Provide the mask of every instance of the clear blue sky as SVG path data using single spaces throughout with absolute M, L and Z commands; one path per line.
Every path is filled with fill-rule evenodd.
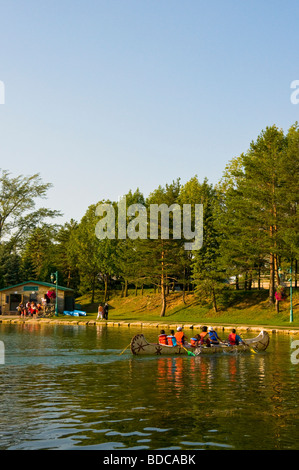
M 297 0 L 262 0 L 256 1 L 222 0 L 0 0 L 0 79 L 5 85 L 5 104 L 0 106 L 0 167 L 11 171 L 13 175 L 40 173 L 44 181 L 53 183 L 46 205 L 64 212 L 64 220 L 80 220 L 89 205 L 108 198 L 114 200 L 136 186 L 146 195 L 154 189 L 179 177 L 183 184 L 196 174 L 201 181 L 205 176 L 213 185 L 220 179 L 228 161 L 243 152 L 265 127 L 274 124 L 286 131 L 299 117 L 299 106 L 290 102 L 290 83 L 299 78 L 298 28 L 299 4 Z

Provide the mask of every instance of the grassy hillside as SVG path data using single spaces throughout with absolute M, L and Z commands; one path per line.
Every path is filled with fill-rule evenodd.
M 280 313 L 276 314 L 275 307 L 269 306 L 268 297 L 268 292 L 255 290 L 247 291 L 229 291 L 216 314 L 210 305 L 202 302 L 192 294 L 187 294 L 184 303 L 182 297 L 182 293 L 171 293 L 167 298 L 167 307 L 166 316 L 161 319 L 160 314 L 161 303 L 160 295 L 145 289 L 143 296 L 139 291 L 137 297 L 133 291 L 129 291 L 128 297 L 122 298 L 119 292 L 112 294 L 108 302 L 110 307 L 108 319 L 113 321 L 133 321 L 173 323 L 179 322 L 183 323 L 234 324 L 290 326 L 299 326 L 299 291 L 293 294 L 293 323 L 290 323 L 290 303 L 289 298 L 280 304 Z M 103 301 L 102 292 L 97 292 L 95 297 L 96 303 L 90 304 L 90 295 L 85 295 L 75 300 L 86 312 L 91 320 L 96 318 L 98 304 Z

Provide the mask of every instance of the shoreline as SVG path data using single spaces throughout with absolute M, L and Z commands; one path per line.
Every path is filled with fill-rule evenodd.
M 69 320 L 61 318 L 21 318 L 14 316 L 6 316 L 0 319 L 0 324 L 23 324 L 27 323 L 31 324 L 72 325 L 111 327 L 117 327 L 148 329 L 153 329 L 157 328 L 166 329 L 175 329 L 179 326 L 181 326 L 186 330 L 200 330 L 204 323 L 185 323 L 179 322 L 171 324 L 160 322 L 138 322 L 134 321 L 132 322 L 108 320 L 109 321 L 97 320 Z M 213 325 L 216 330 L 226 331 L 235 328 L 241 332 L 254 332 L 263 330 L 273 334 L 279 333 L 292 334 L 299 334 L 299 327 L 287 327 L 263 325 L 229 324 L 225 324 Z

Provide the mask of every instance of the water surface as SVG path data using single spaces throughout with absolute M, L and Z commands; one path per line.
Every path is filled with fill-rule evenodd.
M 297 338 L 282 334 L 272 335 L 269 348 L 265 353 L 227 356 L 184 357 L 134 357 L 128 349 L 120 355 L 133 335 L 140 332 L 129 328 L 112 328 L 77 325 L 1 324 L 0 339 L 5 343 L 5 364 L 0 366 L 1 413 L 0 449 L 86 449 L 113 450 L 142 449 L 148 450 L 167 449 L 189 450 L 206 449 L 266 450 L 298 448 L 298 385 L 299 365 L 291 363 L 291 341 Z M 144 334 L 151 341 L 156 341 L 158 331 L 145 329 Z

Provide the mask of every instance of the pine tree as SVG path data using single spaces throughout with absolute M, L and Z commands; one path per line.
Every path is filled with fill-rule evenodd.
M 21 270 L 23 279 L 26 280 L 30 279 L 43 281 L 45 282 L 49 282 L 51 272 L 56 268 L 55 261 L 55 251 L 54 240 L 57 230 L 56 226 L 44 224 L 44 225 L 35 229 L 29 237 L 24 247 L 22 254 L 22 266 Z
M 144 206 L 145 202 L 143 194 L 140 191 L 138 187 L 134 193 L 131 190 L 124 196 L 126 205 L 126 234 L 125 238 L 118 238 L 118 207 L 116 207 L 116 230 L 117 234 L 116 253 L 116 259 L 115 263 L 116 267 L 116 274 L 122 279 L 122 296 L 123 294 L 126 298 L 128 294 L 128 286 L 131 282 L 137 286 L 143 283 L 143 276 L 138 268 L 139 265 L 136 262 L 137 253 L 136 248 L 136 240 L 131 239 L 127 231 L 130 222 L 133 217 L 127 214 L 127 210 L 134 205 L 139 205 Z M 135 216 L 137 212 L 133 215 Z
M 55 248 L 55 263 L 58 270 L 61 275 L 62 281 L 65 286 L 73 289 L 77 292 L 80 280 L 79 272 L 77 264 L 77 257 L 75 243 L 75 235 L 78 228 L 78 224 L 75 220 L 71 219 L 70 222 L 66 222 L 59 230 L 55 238 L 56 243 Z
M 192 264 L 194 281 L 196 285 L 195 291 L 198 296 L 205 299 L 211 300 L 215 311 L 217 312 L 218 298 L 225 286 L 225 274 L 220 261 L 219 240 L 219 235 L 216 229 L 215 219 L 216 207 L 217 202 L 215 189 L 205 179 L 203 184 L 199 185 L 196 198 L 198 202 L 203 204 L 203 245 L 201 249 L 195 252 Z
M 180 253 L 182 249 L 182 239 L 174 239 L 173 226 L 173 212 L 169 211 L 169 232 L 167 237 L 163 232 L 165 225 L 159 215 L 155 225 L 153 217 L 148 225 L 148 239 L 135 240 L 135 248 L 136 252 L 135 259 L 135 270 L 139 275 L 140 282 L 151 284 L 160 290 L 161 294 L 161 308 L 160 317 L 165 316 L 167 307 L 167 297 L 170 285 L 175 282 L 180 278 Z M 163 203 L 169 208 L 178 202 L 178 198 L 180 190 L 180 181 L 178 180 L 170 184 L 166 184 L 165 187 L 160 186 L 150 194 L 146 201 L 146 205 L 148 216 L 154 208 L 159 209 Z
M 80 275 L 80 285 L 79 289 L 81 293 L 91 292 L 91 302 L 94 303 L 95 297 L 95 289 L 104 283 L 104 301 L 107 301 L 109 280 L 115 271 L 115 252 L 116 240 L 107 238 L 101 240 L 97 238 L 95 229 L 98 221 L 96 214 L 96 209 L 97 205 L 90 205 L 85 214 L 82 218 L 74 235 L 74 248 L 77 259 L 77 265 Z
M 274 125 L 261 132 L 256 141 L 251 143 L 248 151 L 232 163 L 226 175 L 227 187 L 222 208 L 222 225 L 224 229 L 224 240 L 232 256 L 232 262 L 238 267 L 242 267 L 251 271 L 264 265 L 268 269 L 269 277 L 269 301 L 274 304 L 275 285 L 279 285 L 279 264 L 291 247 L 290 240 L 297 238 L 291 235 L 298 224 L 296 212 L 298 201 L 298 151 L 297 128 L 293 128 L 287 136 Z

